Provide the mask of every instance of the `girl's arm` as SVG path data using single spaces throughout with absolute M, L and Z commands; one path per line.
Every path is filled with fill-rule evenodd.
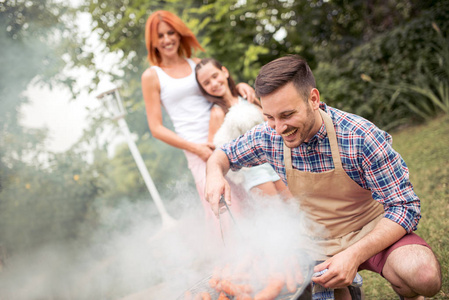
M 162 114 L 162 110 L 160 96 L 160 86 L 158 77 L 155 70 L 147 69 L 142 75 L 141 79 L 143 96 L 145 103 L 147 118 L 150 130 L 154 137 L 174 147 L 191 152 L 199 156 L 206 161 L 213 151 L 213 145 L 207 144 L 199 144 L 190 142 L 180 137 L 174 132 L 163 125 Z
M 219 107 L 219 106 L 215 105 L 211 108 L 209 127 L 208 142 L 213 143 L 213 140 L 216 133 L 223 123 L 225 115 L 223 110 Z

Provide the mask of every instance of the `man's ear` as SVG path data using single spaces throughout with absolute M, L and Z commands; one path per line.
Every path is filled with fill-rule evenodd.
M 309 97 L 309 101 L 312 106 L 313 109 L 317 109 L 319 108 L 320 100 L 320 94 L 318 90 L 319 89 L 313 88 L 310 93 Z

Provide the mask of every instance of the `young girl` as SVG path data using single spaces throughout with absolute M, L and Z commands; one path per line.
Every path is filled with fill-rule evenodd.
M 209 134 L 208 141 L 212 143 L 217 147 L 238 137 L 256 125 L 265 121 L 260 107 L 246 101 L 238 95 L 234 81 L 226 68 L 220 64 L 217 60 L 210 58 L 204 58 L 195 67 L 196 78 L 202 91 L 210 102 L 215 103 L 211 110 L 211 115 L 209 125 Z M 279 194 L 283 196 L 289 196 L 289 192 L 287 188 L 280 178 L 269 164 L 264 164 L 259 166 L 250 168 L 245 168 L 236 173 L 243 172 L 244 182 L 245 188 L 253 194 L 260 194 L 273 196 Z M 239 181 L 233 176 L 234 181 Z

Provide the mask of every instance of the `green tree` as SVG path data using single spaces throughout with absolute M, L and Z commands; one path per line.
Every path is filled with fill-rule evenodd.
M 433 6 L 421 12 L 419 16 L 389 31 L 379 34 L 368 42 L 360 45 L 349 52 L 330 61 L 321 61 L 315 72 L 318 84 L 324 100 L 335 107 L 350 111 L 363 116 L 387 130 L 409 123 L 420 120 L 420 115 L 410 109 L 411 105 L 421 104 L 425 106 L 432 105 L 429 100 L 417 93 L 397 93 L 393 90 L 384 87 L 389 86 L 396 86 L 413 85 L 417 87 L 422 84 L 433 85 L 436 79 L 442 82 L 447 82 L 448 78 L 444 71 L 447 59 L 443 58 L 444 49 L 438 50 L 438 45 L 442 39 L 433 28 L 433 23 L 438 25 L 442 32 L 447 32 L 449 25 L 449 1 L 438 1 Z M 381 84 L 375 86 L 363 80 L 364 75 Z M 422 66 L 432 72 L 422 72 Z M 437 93 L 436 87 L 432 87 L 433 92 Z
M 18 160 L 14 162 L 14 171 L 8 183 L 1 192 L 0 213 L 0 240 L 3 247 L 10 253 L 15 253 L 25 251 L 45 245 L 78 238 L 80 225 L 88 221 L 95 222 L 88 219 L 94 200 L 101 190 L 100 177 L 96 175 L 95 169 L 76 154 L 70 153 L 56 155 L 46 160 L 45 164 L 50 163 L 51 165 L 43 166 L 35 163 L 31 165 Z
M 50 241 L 72 238 L 76 235 L 76 223 L 86 218 L 91 203 L 100 190 L 97 178 L 81 152 L 56 155 L 46 150 L 47 129 L 25 129 L 20 123 L 20 109 L 28 100 L 23 94 L 29 84 L 42 84 L 50 87 L 62 83 L 70 88 L 73 81 L 71 77 L 62 72 L 67 65 L 76 64 L 76 60 L 85 58 L 83 54 L 76 55 L 82 43 L 77 34 L 77 29 L 74 22 L 75 10 L 60 1 L 42 0 L 34 1 L 14 0 L 0 1 L 0 46 L 2 50 L 0 61 L 2 68 L 0 77 L 0 247 L 9 254 L 31 249 Z
M 131 128 L 141 136 L 147 132 L 144 109 L 140 87 L 140 75 L 147 66 L 144 36 L 144 27 L 146 19 L 156 9 L 166 9 L 177 13 L 197 35 L 207 53 L 197 53 L 200 57 L 211 56 L 223 62 L 238 80 L 252 84 L 261 66 L 277 57 L 287 54 L 300 54 L 308 60 L 313 69 L 317 68 L 319 63 L 334 65 L 342 58 L 341 65 L 344 65 L 344 56 L 364 45 L 369 48 L 369 43 L 379 36 L 410 22 L 438 3 L 434 1 L 403 0 L 399 1 L 360 0 L 354 1 L 325 1 L 319 0 L 297 1 L 262 0 L 243 1 L 227 0 L 197 1 L 129 1 L 115 2 L 108 0 L 86 1 L 86 8 L 91 14 L 97 31 L 106 45 L 105 50 L 120 53 L 122 58 L 123 77 L 119 78 L 127 95 L 127 106 L 130 111 L 129 121 Z M 349 92 L 350 85 L 343 85 L 341 94 Z M 328 81 L 323 81 L 324 89 L 329 85 L 336 85 Z M 358 81 L 360 77 L 349 78 L 350 82 Z M 364 116 L 371 117 L 365 112 Z
M 58 81 L 68 83 L 72 81 L 69 76 L 62 75 L 61 71 L 66 63 L 61 57 L 63 47 L 76 44 L 76 32 L 73 27 L 69 28 L 64 24 L 72 24 L 73 13 L 68 6 L 48 0 L 32 1 L 21 0 L 17 1 L 8 0 L 0 2 L 0 47 L 2 51 L 0 62 L 3 70 L 0 74 L 0 145 L 1 163 L 0 174 L 0 182 L 4 182 L 7 177 L 1 174 L 11 169 L 11 165 L 4 162 L 9 156 L 3 151 L 8 143 L 7 139 L 14 139 L 33 140 L 19 124 L 20 117 L 19 108 L 29 100 L 22 93 L 32 81 L 36 84 L 45 84 L 51 86 Z M 26 149 L 15 149 L 19 152 L 31 149 L 36 143 L 30 143 Z M 21 144 L 22 146 L 26 146 L 25 142 Z

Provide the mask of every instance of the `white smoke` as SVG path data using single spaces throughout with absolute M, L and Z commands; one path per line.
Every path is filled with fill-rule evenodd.
M 93 235 L 90 243 L 82 246 L 75 241 L 71 245 L 48 246 L 37 252 L 20 255 L 10 261 L 0 274 L 0 299 L 34 300 L 41 299 L 175 299 L 197 282 L 210 275 L 216 267 L 221 267 L 227 264 L 237 264 L 254 256 L 269 258 L 271 269 L 274 262 L 282 262 L 284 257 L 301 255 L 301 267 L 308 271 L 315 264 L 310 257 L 306 255 L 307 248 L 315 248 L 306 237 L 308 223 L 296 204 L 286 202 L 277 198 L 260 198 L 248 200 L 245 209 L 240 212 L 234 212 L 236 225 L 224 213 L 223 218 L 227 218 L 227 225 L 223 225 L 223 242 L 216 222 L 206 221 L 196 193 L 183 191 L 172 203 L 177 203 L 177 224 L 170 228 L 162 228 L 160 219 L 156 216 L 153 204 L 149 202 L 128 203 L 113 210 L 102 211 L 102 227 Z

